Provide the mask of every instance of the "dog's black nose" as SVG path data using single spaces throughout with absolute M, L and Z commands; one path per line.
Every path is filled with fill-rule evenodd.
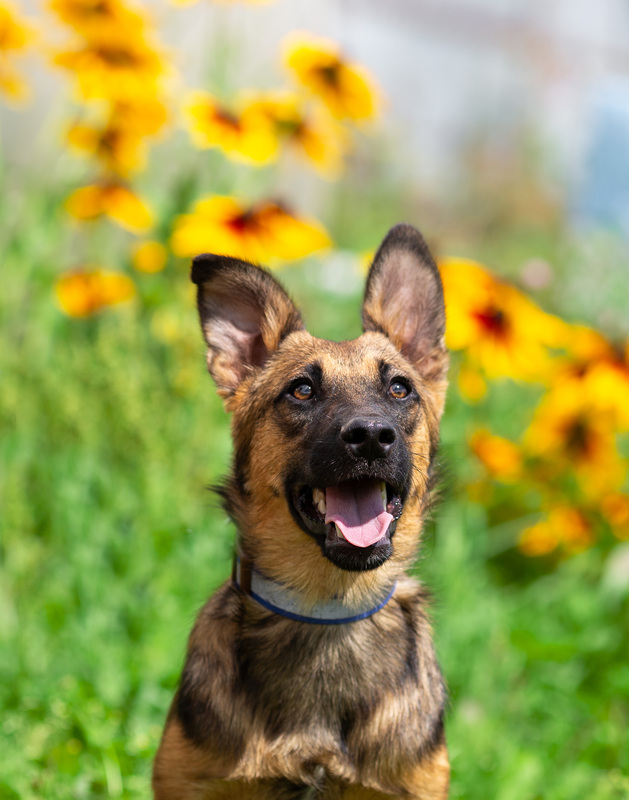
M 391 426 L 379 419 L 353 418 L 341 428 L 340 437 L 354 456 L 366 459 L 370 462 L 376 459 L 385 457 L 396 438 L 396 432 Z

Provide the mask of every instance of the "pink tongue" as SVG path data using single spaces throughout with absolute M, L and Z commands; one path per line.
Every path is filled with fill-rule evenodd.
M 359 482 L 347 482 L 334 487 L 326 487 L 326 523 L 331 522 L 336 523 L 346 540 L 358 547 L 368 547 L 381 539 L 385 534 L 389 525 L 393 519 L 392 515 L 384 510 L 381 494 L 381 481 L 364 480 Z

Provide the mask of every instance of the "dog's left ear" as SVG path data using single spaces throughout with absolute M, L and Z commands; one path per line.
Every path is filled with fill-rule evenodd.
M 192 264 L 191 280 L 198 286 L 197 301 L 202 331 L 208 347 L 208 369 L 216 384 L 219 395 L 228 401 L 243 379 L 264 365 L 286 336 L 304 327 L 299 311 L 279 283 L 265 270 L 247 262 L 221 255 L 205 254 L 196 257 Z
M 383 241 L 374 259 L 368 276 L 362 313 L 364 330 L 384 333 L 427 381 L 445 381 L 448 365 L 448 357 L 445 345 L 445 311 L 442 284 L 438 269 L 421 234 L 412 225 L 400 224 L 391 229 Z

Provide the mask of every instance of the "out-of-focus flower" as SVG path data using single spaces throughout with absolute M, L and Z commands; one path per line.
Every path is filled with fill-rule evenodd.
M 88 121 L 75 123 L 69 130 L 67 135 L 68 143 L 75 149 L 87 156 L 96 159 L 107 172 L 124 177 L 144 166 L 146 157 L 146 138 L 157 134 L 167 121 L 167 109 L 157 98 L 148 97 L 132 101 L 95 104 L 95 112 Z
M 502 437 L 492 435 L 489 431 L 481 429 L 475 432 L 470 439 L 470 446 L 472 451 L 485 467 L 491 476 L 503 482 L 512 482 L 520 478 L 522 473 L 522 454 L 520 448 L 512 442 Z
M 457 378 L 457 385 L 462 396 L 470 403 L 476 403 L 483 399 L 487 392 L 487 384 L 482 374 L 478 368 L 464 361 L 460 366 Z
M 159 95 L 147 92 L 142 95 L 127 99 L 117 99 L 109 105 L 108 118 L 112 124 L 129 130 L 143 136 L 152 136 L 158 133 L 168 122 L 169 114 L 165 104 L 161 100 Z
M 203 148 L 219 147 L 231 158 L 258 163 L 266 163 L 275 156 L 278 148 L 278 140 L 270 121 L 265 115 L 245 107 L 238 112 L 218 102 L 216 98 L 206 93 L 196 92 L 192 96 L 186 108 L 189 129 L 196 146 Z
M 97 159 L 107 171 L 123 176 L 127 175 L 143 166 L 145 162 L 145 152 L 144 137 L 138 135 L 124 126 L 109 122 L 103 127 L 98 127 L 86 124 L 78 123 L 70 128 L 67 135 L 68 142 L 72 147 L 86 155 Z
M 622 484 L 627 468 L 617 449 L 613 421 L 607 416 L 600 414 L 592 407 L 587 398 L 576 386 L 569 384 L 559 384 L 549 391 L 538 407 L 524 438 L 524 448 L 530 455 L 543 459 L 550 467 L 554 464 L 560 469 L 573 471 L 585 497 L 596 498 L 617 488 Z
M 74 73 L 81 93 L 85 99 L 99 98 L 128 101 L 145 97 L 156 92 L 158 80 L 166 73 L 166 64 L 160 55 L 133 26 L 130 30 L 121 25 L 114 33 L 95 36 L 78 48 L 58 53 L 54 58 L 54 63 Z
M 519 548 L 527 556 L 540 556 L 548 554 L 561 545 L 566 554 L 576 553 L 586 549 L 593 544 L 595 539 L 591 523 L 579 510 L 567 505 L 559 505 L 549 511 L 547 518 L 527 528 L 522 532 L 519 543 Z
M 555 380 L 556 385 L 572 386 L 572 391 L 581 394 L 595 411 L 612 420 L 614 425 L 620 430 L 629 431 L 629 341 L 622 346 L 614 346 L 598 332 L 581 326 L 572 326 L 570 339 L 567 348 L 567 357 L 558 361 Z
M 133 232 L 141 232 L 149 228 L 152 224 L 152 216 L 150 211 L 143 201 L 127 187 L 116 183 L 88 185 L 75 190 L 66 200 L 66 210 L 77 219 L 86 221 L 96 219 L 104 215 L 110 218 L 123 227 Z
M 124 274 L 95 268 L 66 272 L 57 280 L 55 288 L 57 299 L 62 310 L 70 316 L 80 318 L 87 317 L 100 311 L 106 307 L 132 299 L 135 294 L 135 287 L 132 280 Z
M 565 342 L 567 327 L 561 320 L 544 312 L 515 288 L 497 279 L 478 263 L 464 259 L 449 258 L 440 262 L 448 318 L 447 339 L 449 347 L 455 350 L 464 350 L 470 364 L 481 369 L 488 378 L 503 376 L 532 381 L 546 380 L 552 372 L 552 360 L 548 351 L 548 347 L 559 347 Z
M 322 106 L 306 109 L 295 93 L 275 92 L 263 96 L 252 102 L 247 108 L 251 116 L 259 115 L 270 123 L 273 131 L 279 142 L 288 147 L 307 160 L 325 177 L 335 178 L 343 168 L 343 158 L 349 147 L 349 137 L 347 131 L 333 119 Z
M 22 101 L 28 96 L 28 89 L 13 65 L 13 58 L 22 54 L 33 38 L 33 33 L 30 29 L 17 14 L 12 5 L 2 2 L 0 6 L 0 92 L 6 95 L 11 101 Z
M 163 244 L 157 241 L 151 240 L 139 243 L 133 248 L 131 261 L 135 269 L 141 272 L 148 273 L 155 273 L 161 271 L 165 267 L 167 260 L 167 251 Z
M 600 332 L 583 325 L 573 324 L 569 326 L 565 345 L 570 361 L 578 372 L 591 361 L 607 357 L 611 348 L 610 344 Z
M 608 495 L 602 499 L 600 506 L 603 515 L 609 523 L 613 533 L 618 539 L 625 540 L 629 539 L 629 497 L 626 493 L 616 492 Z
M 377 93 L 373 81 L 365 70 L 359 65 L 348 62 L 343 58 L 337 45 L 332 41 L 305 34 L 292 34 L 285 43 L 285 63 L 299 83 L 319 98 L 337 119 L 348 119 L 354 121 L 373 119 L 377 112 Z
M 88 39 L 92 38 L 101 39 L 106 36 L 116 37 L 122 29 L 140 34 L 144 28 L 145 20 L 137 11 L 131 9 L 119 0 L 50 0 L 49 7 L 63 22 L 73 29 L 80 35 Z
M 318 222 L 297 218 L 284 207 L 272 201 L 263 201 L 246 208 L 236 198 L 216 196 L 199 201 L 195 206 L 192 213 L 180 216 L 176 221 L 172 241 L 173 251 L 180 256 L 192 256 L 204 252 L 214 252 L 257 262 L 272 260 L 292 260 L 301 258 L 315 251 L 328 247 L 331 243 L 328 235 Z

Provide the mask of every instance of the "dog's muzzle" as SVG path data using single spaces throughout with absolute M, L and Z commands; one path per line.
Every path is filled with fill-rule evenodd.
M 403 502 L 399 491 L 384 480 L 367 477 L 343 481 L 327 487 L 295 486 L 289 496 L 289 503 L 294 516 L 302 528 L 317 540 L 325 557 L 344 570 L 359 571 L 375 569 L 387 560 L 392 553 L 391 539 L 403 509 Z

